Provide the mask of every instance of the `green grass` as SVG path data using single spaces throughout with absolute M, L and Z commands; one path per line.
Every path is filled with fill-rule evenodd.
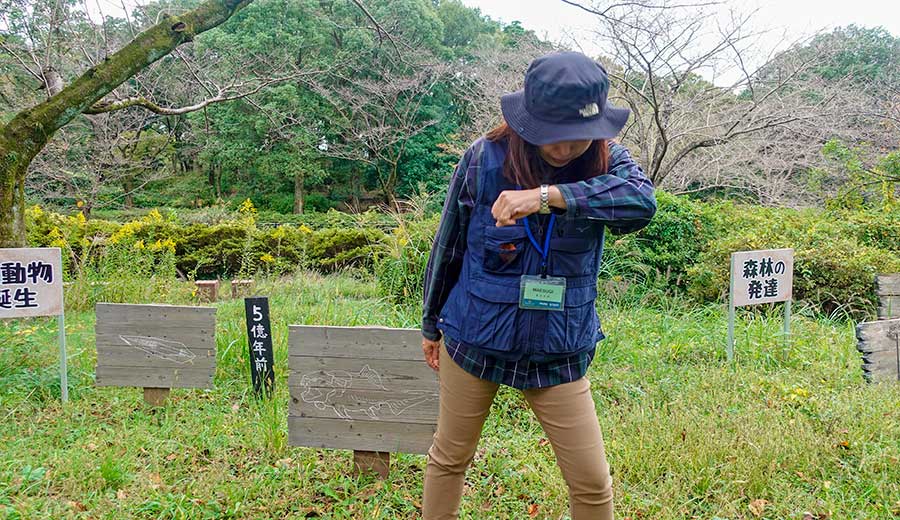
M 375 284 L 345 275 L 326 278 L 307 273 L 294 279 L 262 282 L 259 292 L 270 295 L 278 375 L 277 392 L 272 402 L 258 402 L 249 395 L 242 301 L 218 303 L 218 367 L 214 390 L 174 390 L 165 409 L 145 408 L 139 389 L 94 388 L 93 313 L 72 311 L 67 317 L 70 360 L 70 404 L 59 404 L 55 319 L 0 322 L 0 518 L 419 518 L 424 456 L 395 454 L 389 481 L 350 477 L 351 452 L 288 447 L 286 427 L 287 325 L 296 324 L 417 326 L 419 308 L 392 305 L 377 296 Z M 692 518 L 755 519 L 750 502 L 766 500 L 761 519 L 802 519 L 806 510 L 819 518 L 897 518 L 900 514 L 900 385 L 867 385 L 862 381 L 852 323 L 819 321 L 799 311 L 789 347 L 783 342 L 779 312 L 743 313 L 738 326 L 737 363 L 732 367 L 724 361 L 725 316 L 719 307 L 691 308 L 679 302 L 665 301 L 649 309 L 637 305 L 603 308 L 601 316 L 608 339 L 602 342 L 589 374 L 613 472 L 617 518 L 646 519 Z M 530 504 L 538 504 L 537 518 L 566 519 L 566 489 L 541 430 L 519 392 L 504 387 L 497 398 L 467 480 L 462 518 L 527 518 Z

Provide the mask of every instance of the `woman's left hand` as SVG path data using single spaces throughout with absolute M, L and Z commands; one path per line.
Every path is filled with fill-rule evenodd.
M 497 221 L 497 227 L 514 225 L 516 220 L 538 212 L 540 208 L 540 188 L 535 189 L 511 190 L 502 191 L 495 202 L 492 207 L 492 215 Z

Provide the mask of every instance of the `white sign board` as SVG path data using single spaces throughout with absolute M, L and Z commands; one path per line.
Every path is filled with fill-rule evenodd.
M 782 302 L 792 300 L 793 249 L 777 249 L 773 250 L 745 251 L 732 253 L 731 264 L 731 290 L 733 297 L 733 306 L 736 307 L 776 302 Z
M 0 319 L 42 316 L 57 316 L 63 313 L 62 271 L 61 254 L 60 248 L 0 248 Z

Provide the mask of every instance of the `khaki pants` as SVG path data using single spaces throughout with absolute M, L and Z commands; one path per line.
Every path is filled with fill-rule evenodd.
M 572 520 L 609 520 L 613 519 L 612 484 L 599 425 L 588 379 L 584 377 L 576 381 L 544 388 L 523 390 L 524 396 L 540 422 L 550 442 L 569 491 L 569 501 Z M 437 430 L 429 450 L 424 482 L 423 520 L 449 520 L 458 518 L 465 473 L 473 458 L 483 425 L 499 385 L 473 376 L 464 370 L 453 361 L 442 342 L 439 360 L 440 402 Z

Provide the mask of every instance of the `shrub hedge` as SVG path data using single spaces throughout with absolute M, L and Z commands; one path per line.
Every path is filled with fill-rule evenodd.
M 124 243 L 134 247 L 163 243 L 171 246 L 176 271 L 190 279 L 207 279 L 221 277 L 249 276 L 255 273 L 279 274 L 301 269 L 315 269 L 325 272 L 348 268 L 371 269 L 382 253 L 386 240 L 384 231 L 376 227 L 352 226 L 314 230 L 306 225 L 295 226 L 257 227 L 255 215 L 243 213 L 231 214 L 233 219 L 213 224 L 183 224 L 154 210 L 137 220 L 121 223 L 98 220 L 85 220 L 81 215 L 67 216 L 46 212 L 36 206 L 27 210 L 28 242 L 33 247 L 60 246 L 65 252 L 67 277 L 74 280 L 86 265 L 99 265 L 113 260 L 107 256 Z
M 174 268 L 188 278 L 207 278 L 286 273 L 301 268 L 327 272 L 339 269 L 362 269 L 376 276 L 381 292 L 397 304 L 420 298 L 426 262 L 440 215 L 419 212 L 401 215 L 372 212 L 349 214 L 333 211 L 286 218 L 295 223 L 267 226 L 248 200 L 236 211 L 218 210 L 207 219 L 194 212 L 191 218 L 154 211 L 124 223 L 55 214 L 34 206 L 27 211 L 29 244 L 33 246 L 63 246 L 68 274 L 72 279 L 88 265 L 115 264 L 112 251 L 170 251 Z M 857 317 L 872 314 L 875 304 L 873 277 L 876 273 L 900 272 L 900 213 L 839 210 L 800 210 L 754 207 L 727 202 L 705 203 L 658 191 L 658 213 L 648 226 L 636 234 L 607 237 L 602 278 L 631 287 L 662 287 L 666 292 L 676 291 L 700 301 L 720 301 L 726 293 L 730 252 L 739 250 L 791 247 L 795 249 L 795 299 L 805 301 L 826 313 L 846 312 Z M 161 264 L 159 259 L 144 264 L 142 269 Z

